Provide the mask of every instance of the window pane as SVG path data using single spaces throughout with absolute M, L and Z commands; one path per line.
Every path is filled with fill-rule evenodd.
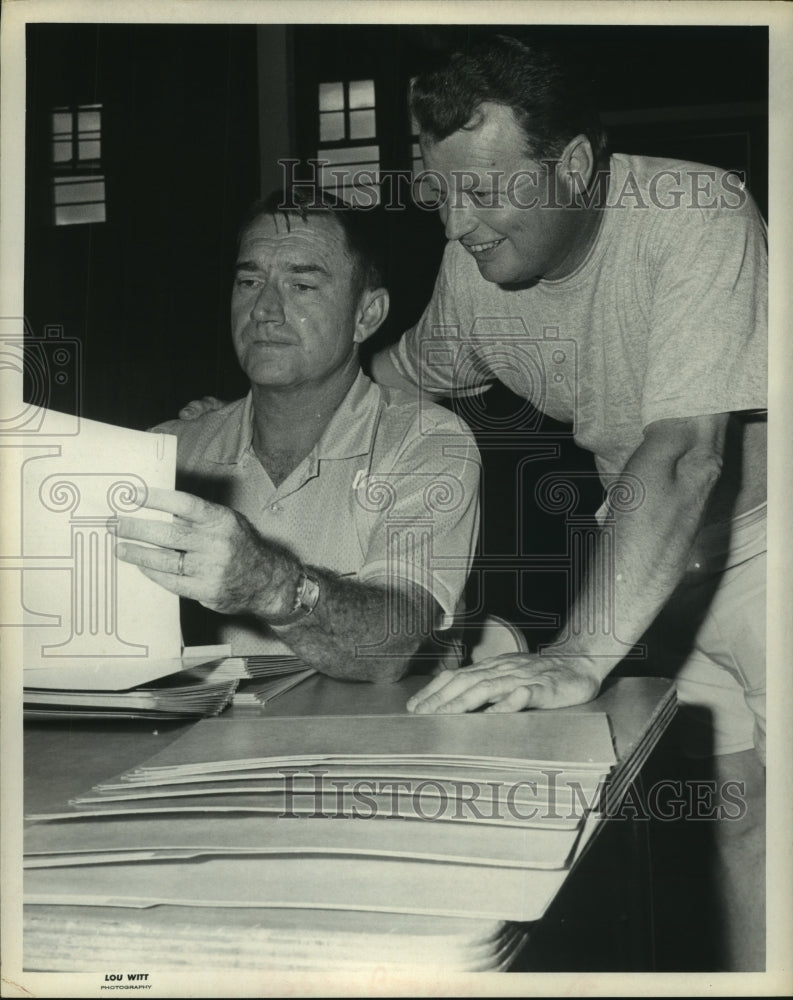
M 104 203 L 89 203 L 91 204 L 68 205 L 55 206 L 55 225 L 64 225 L 81 223 L 104 222 L 106 218 Z
M 100 141 L 94 140 L 80 140 L 78 144 L 79 148 L 79 160 L 94 160 L 100 158 Z
M 360 204 L 367 208 L 380 203 L 380 192 L 378 186 L 368 185 L 365 189 L 355 188 L 343 189 L 341 196 L 347 203 L 355 205 Z
M 345 129 L 344 116 L 343 112 L 320 113 L 320 142 L 336 141 L 345 138 Z
M 374 110 L 367 110 L 365 111 L 354 111 L 350 113 L 350 138 L 353 139 L 375 137 L 375 114 Z
M 104 201 L 105 195 L 104 179 L 100 178 L 87 181 L 68 179 L 55 179 L 55 204 L 59 205 L 82 202 L 99 202 Z
M 374 80 L 363 80 L 349 82 L 349 105 L 351 109 L 362 108 L 371 108 L 375 106 Z
M 72 158 L 72 145 L 71 140 L 63 141 L 57 140 L 53 142 L 53 149 L 52 153 L 54 163 L 60 163 L 69 162 Z
M 320 168 L 320 185 L 324 187 L 345 186 L 353 186 L 357 184 L 370 185 L 379 181 L 379 163 L 374 162 L 342 165 L 342 164 Z
M 325 111 L 344 110 L 344 91 L 342 82 L 335 82 L 333 83 L 325 83 L 319 84 L 319 111 Z
M 379 145 L 370 145 L 357 147 L 347 147 L 319 150 L 316 158 L 335 164 L 363 163 L 365 161 L 379 160 Z
M 72 116 L 70 112 L 54 112 L 52 116 L 52 124 L 53 136 L 71 137 L 72 131 Z
M 82 133 L 93 131 L 98 132 L 101 128 L 101 113 L 97 110 L 85 111 L 81 109 L 78 113 L 78 132 Z

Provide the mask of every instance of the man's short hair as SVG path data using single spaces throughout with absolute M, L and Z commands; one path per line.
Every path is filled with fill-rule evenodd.
M 548 47 L 527 44 L 515 37 L 496 35 L 473 45 L 465 51 L 457 51 L 447 56 L 441 65 L 417 77 L 411 91 L 411 109 L 421 132 L 435 143 L 466 127 L 484 101 L 510 106 L 527 138 L 527 154 L 536 159 L 553 159 L 560 156 L 568 142 L 577 135 L 585 134 L 591 143 L 596 163 L 601 164 L 605 156 L 606 138 L 592 95 L 593 87 L 570 61 Z
M 256 201 L 247 212 L 238 231 L 238 243 L 250 225 L 262 215 L 284 218 L 288 228 L 292 218 L 296 217 L 307 223 L 315 215 L 332 217 L 342 229 L 355 269 L 355 278 L 361 290 L 383 287 L 385 282 L 382 241 L 376 212 L 371 209 L 351 205 L 327 191 L 310 184 L 305 184 L 286 190 L 274 190 L 264 198 Z

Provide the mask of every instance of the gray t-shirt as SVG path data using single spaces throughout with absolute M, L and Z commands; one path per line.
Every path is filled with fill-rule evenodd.
M 599 233 L 589 255 L 574 273 L 558 281 L 541 281 L 529 289 L 507 290 L 481 278 L 474 258 L 456 241 L 448 244 L 431 302 L 420 320 L 391 351 L 396 367 L 428 392 L 482 393 L 496 378 L 551 417 L 573 426 L 575 442 L 593 454 L 602 479 L 621 472 L 643 438 L 644 427 L 658 419 L 765 409 L 767 386 L 767 243 L 764 222 L 752 200 L 733 174 L 688 162 L 616 154 L 612 156 L 609 194 Z

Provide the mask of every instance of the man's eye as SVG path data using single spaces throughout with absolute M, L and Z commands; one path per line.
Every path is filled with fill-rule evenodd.
M 238 276 L 236 279 L 236 283 L 237 287 L 244 288 L 250 288 L 254 287 L 257 283 L 257 279 L 252 277 Z
M 316 287 L 311 285 L 299 282 L 294 282 L 294 288 L 299 291 L 307 291 L 312 289 Z
M 494 194 L 492 191 L 484 190 L 477 190 L 472 192 L 472 198 L 477 205 L 481 207 L 485 207 L 494 204 Z

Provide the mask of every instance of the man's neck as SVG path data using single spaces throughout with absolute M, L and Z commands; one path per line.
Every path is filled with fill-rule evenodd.
M 321 383 L 308 383 L 284 389 L 252 385 L 253 413 L 253 446 L 255 454 L 275 485 L 280 485 L 312 450 L 352 386 L 361 368 L 356 357 L 355 362 Z

